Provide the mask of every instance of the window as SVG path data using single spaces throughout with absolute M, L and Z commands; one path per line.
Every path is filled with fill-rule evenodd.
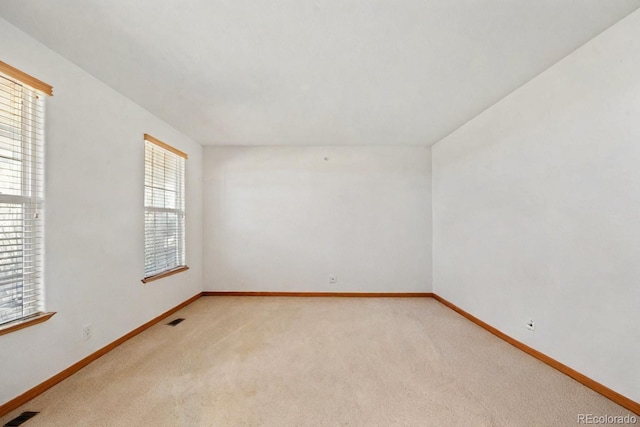
M 52 87 L 0 61 L 0 323 L 3 332 L 13 328 L 14 322 L 44 316 L 43 285 L 43 189 L 44 167 L 43 160 L 45 95 L 51 95 Z
M 185 214 L 184 179 L 186 154 L 168 145 L 149 135 L 145 134 L 145 185 L 144 204 L 145 226 L 145 262 L 144 283 L 182 271 L 186 270 L 185 261 Z

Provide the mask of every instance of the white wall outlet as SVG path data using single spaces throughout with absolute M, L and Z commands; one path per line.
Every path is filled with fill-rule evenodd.
M 526 328 L 531 331 L 534 331 L 535 329 L 535 322 L 531 319 L 529 320 L 528 320 L 526 324 Z
M 82 327 L 82 341 L 86 341 L 91 339 L 93 334 L 93 328 L 92 324 L 87 324 Z
M 330 274 L 329 277 L 329 283 L 335 284 L 336 282 L 337 284 L 337 275 L 335 274 Z

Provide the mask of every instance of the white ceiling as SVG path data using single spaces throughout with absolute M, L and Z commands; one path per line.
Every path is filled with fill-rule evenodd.
M 637 8 L 640 0 L 280 0 L 264 1 L 252 0 L 1 0 L 1 16 L 203 145 L 292 145 L 391 144 L 431 145 Z

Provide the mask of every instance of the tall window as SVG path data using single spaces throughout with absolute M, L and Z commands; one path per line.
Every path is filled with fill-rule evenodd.
M 185 216 L 184 179 L 186 154 L 164 143 L 149 135 L 145 134 L 145 193 L 144 197 L 145 225 L 145 283 L 149 281 L 188 269 L 185 263 Z
M 0 61 L 0 325 L 36 316 L 44 309 L 43 292 L 43 184 L 44 170 L 43 159 L 45 94 L 51 95 L 51 87 Z

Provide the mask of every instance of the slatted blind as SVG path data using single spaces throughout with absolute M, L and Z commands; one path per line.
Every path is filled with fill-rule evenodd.
M 44 173 L 43 154 L 44 132 L 44 95 L 21 81 L 4 73 L 0 73 L 0 324 L 28 317 L 44 310 L 42 282 L 43 276 L 43 181 Z
M 178 151 L 164 148 L 168 146 L 150 137 L 145 136 L 145 193 L 144 197 L 145 223 L 145 279 L 185 265 L 185 211 L 184 188 L 185 157 L 180 155 Z

